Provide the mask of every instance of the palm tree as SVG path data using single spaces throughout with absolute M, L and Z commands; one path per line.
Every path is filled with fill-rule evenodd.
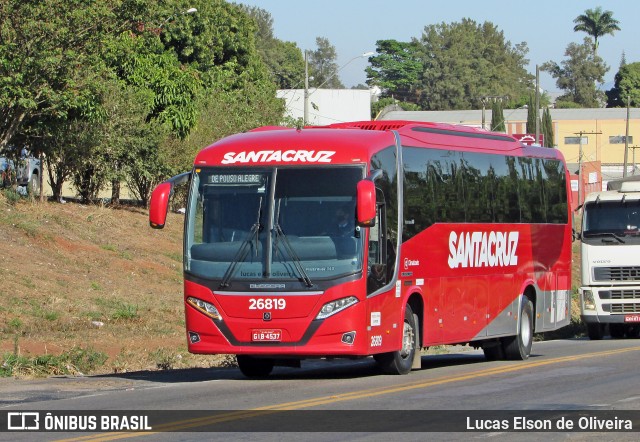
M 602 7 L 598 7 L 594 9 L 587 9 L 584 14 L 579 15 L 574 21 L 575 24 L 574 29 L 575 32 L 582 31 L 586 33 L 594 38 L 594 44 L 593 46 L 594 56 L 597 55 L 598 42 L 598 38 L 608 34 L 613 35 L 615 31 L 620 31 L 619 21 L 613 18 L 611 11 L 602 11 Z

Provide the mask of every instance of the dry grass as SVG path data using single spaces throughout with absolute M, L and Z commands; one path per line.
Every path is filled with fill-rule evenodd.
M 166 229 L 157 231 L 149 228 L 147 211 L 137 209 L 119 209 L 73 204 L 15 202 L 0 193 L 0 354 L 31 358 L 42 355 L 62 355 L 74 348 L 85 348 L 108 355 L 107 363 L 93 372 L 106 372 L 190 366 L 205 366 L 215 363 L 216 358 L 190 355 L 186 349 L 182 295 L 182 215 L 170 214 Z

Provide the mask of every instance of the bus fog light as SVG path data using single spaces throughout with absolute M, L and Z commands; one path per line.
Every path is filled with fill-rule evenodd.
M 200 342 L 200 338 L 199 334 L 195 332 L 189 331 L 188 334 L 190 343 L 194 344 Z
M 341 342 L 348 345 L 353 345 L 355 340 L 356 333 L 355 331 L 351 331 L 351 332 L 344 333 L 342 336 Z
M 326 303 L 320 310 L 320 311 L 316 317 L 316 319 L 324 319 L 333 315 L 351 306 L 358 302 L 358 300 L 354 295 L 349 297 L 343 298 Z
M 595 310 L 596 307 L 594 298 L 593 293 L 591 290 L 585 290 L 582 292 L 582 296 L 583 308 L 586 310 Z
M 187 303 L 205 315 L 213 319 L 222 320 L 222 318 L 220 314 L 215 306 L 209 303 L 194 297 L 187 297 Z

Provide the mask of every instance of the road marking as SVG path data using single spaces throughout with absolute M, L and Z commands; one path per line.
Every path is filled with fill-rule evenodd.
M 152 435 L 164 431 L 176 431 L 235 420 L 244 419 L 289 410 L 295 410 L 329 404 L 379 396 L 417 389 L 421 389 L 451 383 L 498 374 L 513 372 L 549 365 L 591 358 L 616 355 L 640 350 L 640 346 L 635 347 L 554 358 L 535 362 L 531 360 L 500 366 L 459 375 L 441 377 L 432 380 L 406 383 L 387 388 L 373 388 L 334 395 L 278 404 L 222 414 L 190 419 L 154 426 L 155 431 L 134 433 L 128 432 L 104 433 L 75 438 L 58 440 L 58 442 L 85 441 L 106 441 Z

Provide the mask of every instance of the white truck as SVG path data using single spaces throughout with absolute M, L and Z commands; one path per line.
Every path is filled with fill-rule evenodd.
M 0 156 L 0 188 L 10 185 L 14 182 L 20 187 L 28 188 L 33 195 L 39 195 L 40 191 L 40 177 L 42 172 L 40 160 L 30 155 L 26 149 L 22 149 L 16 162 L 10 158 Z
M 583 207 L 582 231 L 580 236 L 581 242 L 581 285 L 580 289 L 581 317 L 587 328 L 589 338 L 593 340 L 601 339 L 608 332 L 612 338 L 633 337 L 640 336 L 640 181 L 625 181 L 619 190 L 596 192 L 587 195 Z

